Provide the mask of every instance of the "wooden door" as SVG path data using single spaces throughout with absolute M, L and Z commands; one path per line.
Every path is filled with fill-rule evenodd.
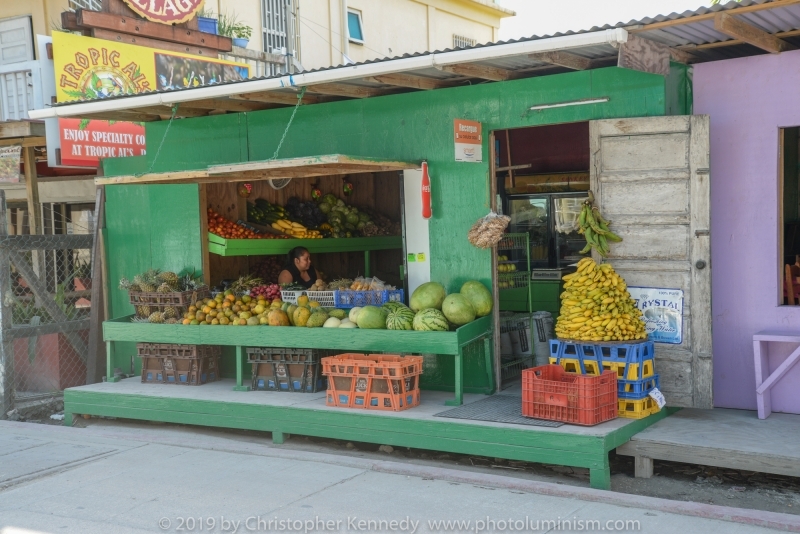
M 660 374 L 661 388 L 670 406 L 712 408 L 712 357 L 711 310 L 709 127 L 709 116 L 675 116 L 664 117 L 591 121 L 590 126 L 591 167 L 590 172 L 591 187 L 604 216 L 613 222 L 612 228 L 623 238 L 623 242 L 612 245 L 608 260 L 630 286 L 683 289 L 684 293 L 683 332 L 681 344 L 656 344 L 656 372 Z

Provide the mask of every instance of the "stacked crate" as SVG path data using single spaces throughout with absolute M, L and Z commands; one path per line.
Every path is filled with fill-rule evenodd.
M 201 385 L 221 379 L 219 368 L 219 359 L 222 349 L 218 346 L 167 344 L 144 343 L 137 343 L 137 356 L 142 359 L 142 371 L 141 382 L 146 383 L 172 384 L 183 385 Z
M 275 391 L 313 393 L 325 389 L 325 382 L 321 374 L 320 361 L 321 357 L 330 352 L 310 349 L 260 348 L 247 348 L 248 362 L 252 364 L 252 390 L 257 391 Z
M 372 410 L 401 411 L 418 406 L 420 402 L 419 378 L 422 373 L 423 360 L 422 356 L 406 356 L 383 354 L 342 354 L 322 359 L 323 373 L 328 379 L 326 406 Z
M 654 356 L 654 343 L 650 341 L 634 343 L 588 343 L 557 340 L 550 340 L 550 363 L 560 365 L 567 372 L 597 376 L 608 370 L 615 371 L 617 378 L 619 417 L 639 419 L 659 411 L 658 403 L 648 394 L 659 386 L 659 375 L 655 373 Z

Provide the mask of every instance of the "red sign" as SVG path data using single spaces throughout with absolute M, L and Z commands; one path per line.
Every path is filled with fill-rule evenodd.
M 101 158 L 134 156 L 145 155 L 145 128 L 142 124 L 127 122 L 112 122 L 101 120 L 63 119 L 59 120 L 59 128 L 61 148 L 61 164 L 67 166 L 98 167 Z
M 185 22 L 193 17 L 202 7 L 204 0 L 124 0 L 129 7 L 138 14 L 147 19 L 156 22 L 166 24 L 175 24 Z

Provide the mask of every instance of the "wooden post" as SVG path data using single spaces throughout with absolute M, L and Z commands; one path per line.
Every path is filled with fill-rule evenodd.
M 30 233 L 31 235 L 42 234 L 42 217 L 38 186 L 38 177 L 35 164 L 35 150 L 33 146 L 23 147 L 24 155 L 24 170 L 26 186 Z
M 7 298 L 11 297 L 10 270 L 10 263 L 8 255 L 8 249 L 0 246 L 0 345 L 1 349 L 0 356 L 0 419 L 4 419 L 7 412 L 13 409 L 14 397 L 14 373 L 13 369 L 14 359 L 14 341 L 7 335 L 12 325 L 12 307 L 7 304 Z M 7 235 L 5 191 L 0 190 L 0 220 L 4 223 L 0 225 L 0 238 Z
M 493 315 L 493 353 L 495 388 L 495 392 L 500 392 L 502 384 L 501 352 L 499 304 L 499 299 L 497 247 L 495 246 L 491 248 L 492 289 L 494 314 Z M 489 149 L 490 201 L 491 209 L 496 212 L 498 210 L 497 201 L 497 180 L 495 142 L 495 135 L 493 131 L 489 138 Z
M 106 319 L 104 301 L 104 283 L 103 268 L 104 258 L 101 247 L 101 235 L 104 224 L 104 186 L 98 186 L 96 194 L 95 217 L 95 227 L 93 231 L 93 236 L 91 260 L 92 284 L 91 291 L 91 308 L 86 381 L 87 385 L 100 382 L 106 370 L 103 365 L 104 359 L 98 357 L 105 347 L 103 340 L 102 323 Z

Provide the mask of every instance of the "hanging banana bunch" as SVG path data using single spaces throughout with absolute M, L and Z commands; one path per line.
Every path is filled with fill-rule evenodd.
M 610 230 L 611 221 L 604 219 L 598 208 L 594 206 L 594 194 L 589 190 L 588 200 L 584 201 L 583 206 L 578 218 L 578 233 L 582 234 L 586 237 L 587 245 L 579 252 L 582 254 L 588 253 L 593 248 L 603 257 L 607 257 L 609 250 L 608 242 L 621 242 L 622 238 Z

